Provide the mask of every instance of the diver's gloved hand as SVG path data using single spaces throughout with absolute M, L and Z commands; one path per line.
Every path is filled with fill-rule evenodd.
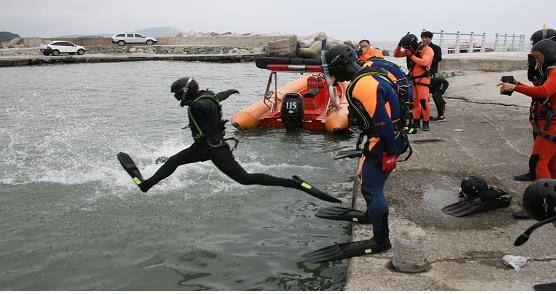
M 397 164 L 397 156 L 393 154 L 389 155 L 388 153 L 384 152 L 383 151 L 382 158 L 382 171 L 388 173 L 392 172 L 395 168 Z
M 232 94 L 240 94 L 240 92 L 238 90 L 234 89 L 230 89 Z
M 407 50 L 407 48 L 404 52 L 404 53 L 406 57 L 410 57 L 414 55 L 412 51 L 411 50 Z

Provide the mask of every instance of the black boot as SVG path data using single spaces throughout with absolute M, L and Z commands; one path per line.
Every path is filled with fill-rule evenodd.
M 420 119 L 414 119 L 413 122 L 413 127 L 417 129 L 420 128 L 421 128 L 420 121 Z
M 529 172 L 525 174 L 514 176 L 514 180 L 519 181 L 534 181 L 536 177 L 536 176 L 535 172 L 537 163 L 539 159 L 539 155 L 537 154 L 532 154 L 529 159 L 529 164 L 528 162 L 529 168 Z
M 423 124 L 422 131 L 430 131 L 429 121 L 423 121 Z
M 529 172 L 524 174 L 515 176 L 512 178 L 516 181 L 534 181 L 536 177 L 535 173 L 533 172 Z
M 515 219 L 531 219 L 530 215 L 524 210 L 520 210 L 520 211 L 513 212 L 512 215 Z

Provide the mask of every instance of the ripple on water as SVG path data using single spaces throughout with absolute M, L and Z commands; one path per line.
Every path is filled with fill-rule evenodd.
M 242 186 L 227 178 L 208 162 L 181 167 L 147 194 L 140 193 L 116 161 L 115 154 L 124 150 L 133 157 L 146 176 L 152 175 L 158 169 L 155 158 L 174 154 L 191 144 L 190 131 L 184 130 L 186 113 L 169 93 L 169 86 L 175 79 L 187 75 L 195 76 L 203 88 L 218 90 L 235 88 L 241 91 L 224 102 L 224 115 L 228 117 L 261 96 L 266 84 L 268 72 L 258 69 L 252 64 L 214 64 L 193 62 L 137 62 L 133 63 L 81 64 L 56 66 L 1 68 L 4 85 L 0 97 L 0 191 L 0 290 L 342 290 L 347 262 L 318 265 L 304 264 L 301 254 L 318 248 L 324 242 L 345 242 L 348 225 L 315 218 L 313 212 L 327 204 L 298 191 L 274 187 Z M 248 172 L 263 172 L 285 177 L 297 174 L 321 188 L 348 197 L 355 162 L 347 160 L 333 161 L 333 152 L 355 144 L 349 136 L 340 138 L 313 132 L 288 134 L 281 130 L 263 130 L 238 131 L 231 128 L 226 131 L 242 141 L 234 155 Z M 294 80 L 298 75 L 284 75 L 279 81 Z

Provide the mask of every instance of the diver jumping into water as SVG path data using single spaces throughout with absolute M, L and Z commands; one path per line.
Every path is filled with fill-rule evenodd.
M 222 108 L 220 102 L 226 99 L 233 94 L 239 94 L 238 90 L 232 89 L 215 94 L 207 90 L 200 90 L 197 82 L 191 77 L 186 77 L 175 81 L 171 86 L 171 91 L 179 102 L 181 107 L 188 106 L 189 125 L 193 136 L 194 142 L 191 146 L 170 157 L 158 170 L 153 176 L 148 179 L 144 180 L 139 170 L 129 155 L 122 152 L 118 153 L 118 158 L 123 167 L 130 175 L 141 191 L 146 192 L 159 182 L 172 174 L 179 166 L 191 163 L 211 160 L 219 170 L 240 184 L 249 185 L 279 186 L 298 189 L 322 200 L 331 202 L 340 203 L 338 199 L 319 190 L 297 176 L 293 176 L 291 179 L 275 177 L 267 174 L 259 173 L 247 173 L 234 158 L 230 147 L 224 138 L 226 121 L 222 118 Z

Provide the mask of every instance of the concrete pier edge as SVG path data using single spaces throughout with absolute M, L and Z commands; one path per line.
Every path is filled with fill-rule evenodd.
M 527 172 L 527 163 L 533 141 L 531 127 L 528 120 L 530 98 L 515 92 L 511 97 L 499 95 L 496 85 L 501 75 L 514 75 L 518 81 L 527 83 L 525 69 L 511 72 L 485 72 L 449 78 L 450 86 L 445 96 L 454 98 L 447 99 L 446 122 L 431 123 L 431 131 L 409 136 L 415 152 L 409 161 L 400 163 L 387 182 L 385 192 L 390 211 L 389 221 L 391 238 L 397 236 L 402 228 L 418 227 L 424 230 L 427 236 L 424 244 L 430 266 L 428 272 L 409 274 L 397 272 L 391 266 L 392 250 L 376 255 L 350 258 L 348 266 L 345 290 L 396 290 L 400 291 L 423 290 L 532 290 L 535 284 L 556 282 L 556 227 L 546 226 L 532 236 L 527 244 L 520 247 L 513 246 L 514 240 L 535 220 L 514 220 L 511 215 L 512 211 L 521 210 L 523 192 L 530 182 L 514 182 L 513 175 Z M 477 175 L 483 177 L 489 185 L 503 189 L 513 197 L 511 206 L 460 218 L 452 217 L 441 213 L 441 207 L 458 201 L 459 184 L 465 175 Z M 530 258 L 525 267 L 517 271 L 502 264 L 503 255 L 516 255 Z M 354 224 L 352 230 L 352 241 L 368 239 L 372 236 L 372 227 L 368 225 Z M 354 184 L 353 207 L 360 210 L 366 210 L 357 180 Z M 432 115 L 437 114 L 433 105 Z

